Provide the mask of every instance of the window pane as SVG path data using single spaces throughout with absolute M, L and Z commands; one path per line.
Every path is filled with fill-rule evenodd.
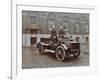
M 63 24 L 63 29 L 67 31 L 68 31 L 68 24 L 69 23 L 65 22 Z

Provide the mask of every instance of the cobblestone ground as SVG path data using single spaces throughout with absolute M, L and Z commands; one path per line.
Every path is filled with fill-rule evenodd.
M 81 56 L 80 54 L 79 58 L 70 58 L 64 61 L 65 62 L 60 62 L 56 59 L 55 55 L 49 53 L 43 54 L 45 55 L 40 55 L 37 49 L 35 48 L 30 47 L 32 48 L 23 48 L 22 57 L 22 68 L 24 69 L 39 68 L 44 68 L 59 67 L 71 67 L 75 66 L 73 67 L 78 66 L 88 66 L 89 64 L 89 48 L 87 44 L 81 44 Z

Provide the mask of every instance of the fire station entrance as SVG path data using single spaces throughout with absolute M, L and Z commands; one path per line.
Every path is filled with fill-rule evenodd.
M 22 40 L 23 44 L 23 47 L 30 47 L 36 44 L 38 39 L 37 35 L 39 35 L 40 31 L 40 29 L 38 29 L 26 28 L 24 33 L 23 34 L 23 39 L 22 37 L 23 41 Z
M 31 45 L 35 45 L 36 41 L 37 43 L 37 38 L 35 37 L 31 37 Z

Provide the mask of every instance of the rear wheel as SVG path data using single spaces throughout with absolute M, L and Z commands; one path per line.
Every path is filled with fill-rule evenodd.
M 80 54 L 80 50 L 76 51 L 73 55 L 74 57 L 78 57 Z
M 66 54 L 65 50 L 62 46 L 58 46 L 56 49 L 56 57 L 60 62 L 61 60 L 61 62 L 65 60 L 66 56 Z

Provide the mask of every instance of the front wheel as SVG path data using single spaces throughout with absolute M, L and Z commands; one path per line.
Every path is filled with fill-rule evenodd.
M 58 46 L 56 49 L 56 57 L 60 62 L 61 60 L 61 62 L 65 60 L 66 56 L 66 54 L 65 50 L 62 46 Z

